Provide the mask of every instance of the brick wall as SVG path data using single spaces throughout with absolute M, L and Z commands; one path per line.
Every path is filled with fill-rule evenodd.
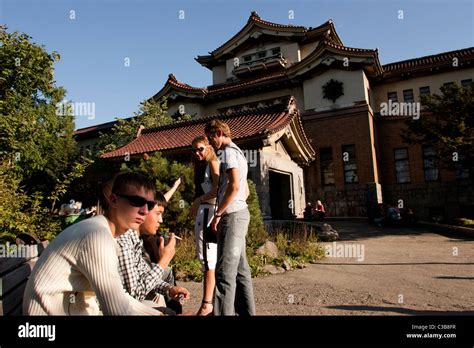
M 419 218 L 429 221 L 433 215 L 441 215 L 445 217 L 470 217 L 474 212 L 474 186 L 469 179 L 456 180 L 454 173 L 440 167 L 439 172 L 439 180 L 432 182 L 426 181 L 424 175 L 422 145 L 406 145 L 400 135 L 406 130 L 406 118 L 375 118 L 372 135 L 370 125 L 373 119 L 367 106 L 360 105 L 349 108 L 317 113 L 312 112 L 303 114 L 303 122 L 306 133 L 317 153 L 317 157 L 313 164 L 305 169 L 305 183 L 307 200 L 313 203 L 319 199 L 324 202 L 327 208 L 328 216 L 367 216 L 367 196 L 368 184 L 379 181 L 382 186 L 383 202 L 396 205 L 401 198 L 406 206 L 411 207 Z M 345 183 L 341 145 L 355 144 L 356 150 L 358 183 Z M 407 147 L 410 172 L 410 183 L 396 183 L 394 149 Z M 332 147 L 334 180 L 334 185 L 321 185 L 321 164 L 318 150 L 323 147 Z
M 412 208 L 417 216 L 425 220 L 429 220 L 436 215 L 447 217 L 468 217 L 471 205 L 474 215 L 474 186 L 469 179 L 457 180 L 454 173 L 441 167 L 439 171 L 439 180 L 431 182 L 425 180 L 423 165 L 423 154 L 421 145 L 406 145 L 401 136 L 406 130 L 406 118 L 378 118 L 376 123 L 379 144 L 381 180 L 384 202 L 394 204 L 400 199 L 408 206 Z M 410 183 L 397 183 L 395 171 L 394 148 L 406 147 L 408 151 L 410 172 Z
M 370 125 L 371 115 L 366 104 L 353 107 L 328 112 L 312 113 L 304 112 L 303 122 L 306 133 L 317 153 L 317 157 L 313 164 L 305 169 L 305 181 L 307 200 L 313 203 L 319 199 L 325 204 L 328 216 L 366 216 L 367 183 L 377 180 L 377 171 L 375 154 Z M 342 146 L 355 144 L 357 167 L 358 183 L 345 183 L 343 161 Z M 334 185 L 322 185 L 319 149 L 332 146 Z

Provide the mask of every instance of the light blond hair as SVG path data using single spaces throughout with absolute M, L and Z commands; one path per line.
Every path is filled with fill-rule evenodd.
M 206 147 L 205 161 L 208 163 L 218 159 L 217 158 L 217 157 L 214 150 L 210 145 L 209 141 L 206 136 L 202 135 L 197 137 L 193 139 L 192 144 L 193 148 L 196 144 L 201 143 L 203 143 Z M 193 157 L 193 162 L 195 165 L 197 161 L 194 155 Z
M 231 136 L 231 132 L 229 127 L 228 124 L 218 119 L 210 121 L 206 124 L 205 129 L 205 133 L 206 135 L 210 135 L 215 134 L 217 130 L 220 130 L 223 134 L 225 136 L 230 138 Z

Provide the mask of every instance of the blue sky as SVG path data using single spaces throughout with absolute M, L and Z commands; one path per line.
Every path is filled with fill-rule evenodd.
M 232 1 L 202 0 L 172 1 L 140 0 L 136 1 L 102 0 L 0 0 L 0 23 L 6 24 L 10 31 L 18 30 L 32 36 L 34 42 L 44 45 L 49 52 L 56 50 L 61 54 L 61 61 L 55 65 L 55 76 L 57 83 L 68 91 L 67 100 L 95 103 L 95 120 L 85 116 L 76 117 L 76 128 L 82 128 L 113 120 L 117 117 L 128 117 L 138 110 L 139 102 L 154 95 L 164 84 L 169 73 L 174 73 L 178 79 L 194 86 L 206 86 L 212 83 L 211 72 L 193 60 L 198 55 L 203 55 L 218 47 L 244 26 L 252 10 L 256 10 L 263 19 L 274 22 L 315 27 L 332 18 L 339 35 L 346 46 L 364 48 L 378 48 L 381 64 L 473 46 L 474 38 L 474 2 L 470 0 L 412 0 L 400 1 L 362 0 L 330 1 L 288 0 Z M 128 56 L 131 65 L 127 68 L 124 63 Z M 180 11 L 184 11 L 185 19 L 179 19 Z M 294 19 L 289 19 L 289 11 L 294 11 Z M 398 19 L 400 9 L 404 19 Z M 69 17 L 74 10 L 75 20 Z

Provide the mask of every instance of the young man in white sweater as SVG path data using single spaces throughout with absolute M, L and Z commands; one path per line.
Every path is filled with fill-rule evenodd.
M 131 297 L 123 288 L 118 270 L 117 244 L 114 239 L 124 233 L 129 229 L 138 230 L 149 212 L 155 205 L 155 187 L 152 181 L 143 175 L 132 173 L 121 173 L 116 176 L 110 197 L 110 206 L 105 215 L 100 215 L 80 222 L 65 229 L 52 241 L 40 257 L 31 274 L 24 293 L 23 312 L 29 315 L 78 315 L 99 314 L 99 310 L 105 315 L 160 315 L 161 313 Z M 172 295 L 179 296 L 181 292 L 177 291 Z

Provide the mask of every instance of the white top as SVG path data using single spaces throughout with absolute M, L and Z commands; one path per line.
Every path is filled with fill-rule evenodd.
M 212 190 L 213 184 L 211 169 L 211 165 L 209 161 L 206 167 L 205 173 L 204 176 L 204 180 L 201 184 L 204 194 L 206 194 Z M 213 199 L 208 199 L 205 203 L 211 204 L 215 204 L 215 198 Z
M 107 219 L 102 214 L 77 223 L 65 229 L 52 241 L 41 255 L 34 267 L 26 286 L 23 303 L 23 313 L 30 315 L 78 315 L 99 314 L 96 297 L 100 305 L 100 309 L 104 315 L 161 315 L 161 313 L 141 303 L 126 293 L 123 287 L 118 269 L 117 245 L 112 235 Z
M 228 185 L 229 178 L 227 172 L 227 170 L 234 168 L 238 168 L 239 180 L 239 190 L 234 199 L 226 209 L 225 213 L 232 213 L 244 209 L 248 206 L 246 202 L 247 196 L 247 178 L 248 170 L 247 161 L 242 151 L 235 143 L 232 142 L 223 149 L 219 151 L 219 158 L 221 163 L 220 168 L 218 199 L 219 204 L 221 203 Z

